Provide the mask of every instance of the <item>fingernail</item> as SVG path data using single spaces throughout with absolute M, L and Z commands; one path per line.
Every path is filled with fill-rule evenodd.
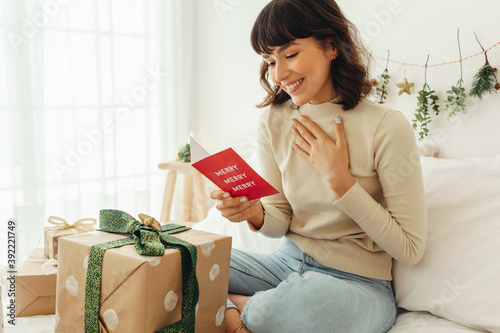
M 227 198 L 225 199 L 230 198 L 230 193 L 224 193 L 223 198 Z
M 341 124 L 342 123 L 342 119 L 340 117 L 336 117 L 335 120 L 335 121 L 337 124 Z
M 244 197 L 240 199 L 240 202 L 243 203 L 247 202 L 249 200 L 245 197 Z
M 296 129 L 292 127 L 292 132 L 295 133 L 296 133 Z

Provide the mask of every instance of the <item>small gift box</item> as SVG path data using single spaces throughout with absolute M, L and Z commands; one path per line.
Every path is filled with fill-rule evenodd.
M 43 248 L 35 249 L 16 275 L 16 316 L 19 317 L 54 314 L 55 312 L 56 296 L 57 270 L 43 253 Z
M 45 228 L 44 236 L 45 240 L 44 244 L 45 254 L 48 258 L 53 258 L 58 259 L 58 248 L 59 238 L 65 236 L 96 230 L 95 229 L 94 225 L 98 224 L 95 218 L 87 218 L 81 219 L 77 221 L 70 225 L 65 219 L 55 216 L 51 216 L 48 218 L 48 222 L 53 225 Z
M 203 232 L 172 224 L 161 226 L 154 219 L 142 218 L 143 224 L 124 212 L 113 210 L 103 210 L 100 215 L 100 229 L 109 232 L 97 231 L 65 237 L 60 241 L 57 299 L 56 332 L 179 332 L 190 333 L 194 332 L 219 333 L 224 332 L 225 307 L 226 303 L 231 245 L 231 237 Z

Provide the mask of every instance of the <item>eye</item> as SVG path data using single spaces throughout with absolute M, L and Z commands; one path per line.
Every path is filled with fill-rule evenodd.
M 274 67 L 275 63 L 276 62 L 268 62 L 268 68 Z
M 286 57 L 287 59 L 291 59 L 297 56 L 298 55 L 298 51 L 297 53 L 295 53 Z

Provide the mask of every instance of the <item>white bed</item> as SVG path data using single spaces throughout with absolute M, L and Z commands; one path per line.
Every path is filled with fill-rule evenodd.
M 400 309 L 396 322 L 390 333 L 422 333 L 500 332 L 500 265 L 497 260 L 500 250 L 500 156 L 486 158 L 475 158 L 459 160 L 441 159 L 426 157 L 421 157 L 428 208 L 429 224 L 428 244 L 423 259 L 415 266 L 406 266 L 395 262 L 393 270 L 397 304 Z M 223 218 L 216 209 L 212 208 L 204 221 L 196 224 L 193 228 L 233 236 L 233 247 L 256 252 L 271 252 L 281 240 L 267 238 L 250 231 L 245 223 L 231 223 Z M 9 327 L 5 332 L 27 332 L 32 333 L 53 332 L 54 328 L 55 316 L 40 316 L 28 318 L 18 318 L 16 328 Z

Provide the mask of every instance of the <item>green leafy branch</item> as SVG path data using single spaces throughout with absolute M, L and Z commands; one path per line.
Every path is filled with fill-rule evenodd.
M 190 162 L 191 160 L 190 149 L 190 145 L 189 143 L 182 147 L 181 149 L 177 154 L 180 161 L 185 162 Z
M 427 61 L 425 67 L 425 78 L 423 88 L 418 93 L 418 101 L 417 105 L 418 107 L 415 111 L 414 118 L 412 122 L 413 129 L 418 131 L 419 136 L 419 140 L 423 140 L 429 133 L 428 126 L 432 119 L 429 112 L 431 108 L 435 115 L 439 114 L 438 96 L 435 95 L 435 91 L 430 89 L 429 85 L 427 84 L 426 75 L 428 66 L 429 56 L 428 54 Z
M 488 60 L 487 53 L 482 45 L 479 40 L 476 34 L 474 34 L 478 43 L 483 50 L 485 57 L 485 63 L 474 76 L 472 86 L 469 95 L 481 99 L 482 101 L 483 95 L 497 91 L 500 87 L 495 75 L 496 69 L 492 68 Z
M 457 86 L 452 86 L 451 89 L 447 91 L 447 99 L 445 102 L 445 109 L 448 113 L 448 121 L 454 116 L 458 114 L 465 114 L 466 107 L 465 103 L 467 96 L 465 92 L 465 88 L 462 86 L 464 82 L 461 78 L 457 83 Z
M 478 99 L 482 100 L 484 94 L 495 92 L 494 91 L 498 90 L 497 88 L 498 82 L 497 84 L 495 73 L 495 69 L 488 63 L 481 67 L 477 73 L 475 74 L 470 92 L 470 96 L 480 98 Z
M 390 77 L 388 70 L 388 68 L 390 53 L 388 49 L 388 56 L 385 70 L 383 72 L 378 78 L 379 78 L 375 83 L 374 85 L 376 89 L 373 93 L 377 103 L 382 104 L 384 104 L 389 92 L 388 89 L 389 85 Z
M 448 113 L 448 121 L 454 116 L 458 114 L 465 114 L 466 107 L 465 103 L 467 96 L 465 92 L 463 77 L 462 58 L 460 42 L 459 35 L 459 28 L 457 34 L 457 38 L 460 57 L 460 71 L 461 75 L 458 81 L 456 86 L 452 86 L 450 90 L 447 91 L 447 98 L 445 102 L 445 109 Z

